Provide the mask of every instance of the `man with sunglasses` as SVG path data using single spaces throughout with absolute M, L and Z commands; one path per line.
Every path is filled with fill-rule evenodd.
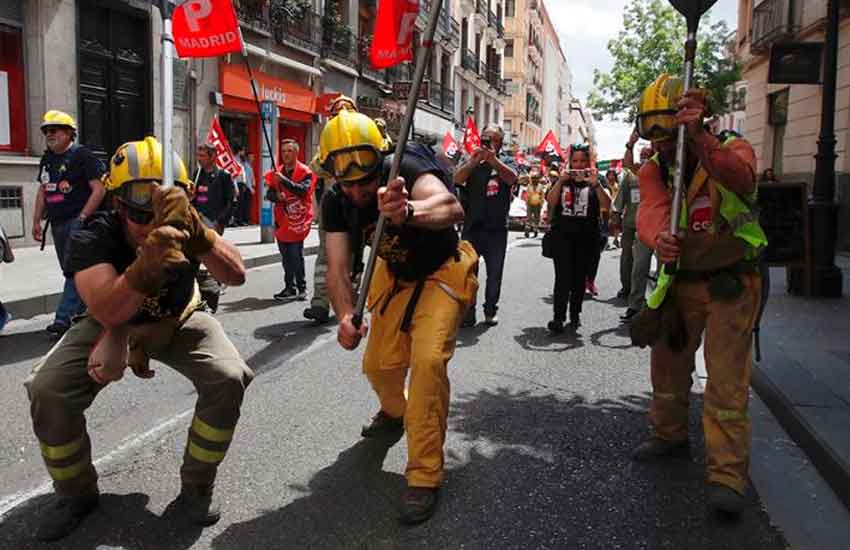
M 369 330 L 369 336 L 362 367 L 380 401 L 380 410 L 361 434 L 392 446 L 406 431 L 408 445 L 407 488 L 401 500 L 401 521 L 415 524 L 429 519 L 434 511 L 443 475 L 443 454 L 449 402 L 448 362 L 453 355 L 459 321 L 478 288 L 474 272 L 478 257 L 470 243 L 460 242 L 452 226 L 463 219 L 463 211 L 456 197 L 449 191 L 447 177 L 430 148 L 411 142 L 406 147 L 398 179 L 387 181 L 391 157 L 384 159 L 384 140 L 376 124 L 364 114 L 344 111 L 329 121 L 321 134 L 319 160 L 324 171 L 333 176 L 336 182 L 323 201 L 323 222 L 326 233 L 328 290 L 339 325 L 337 338 L 344 349 L 354 350 Z M 380 245 L 368 302 L 371 314 L 371 326 L 355 323 L 350 254 L 371 238 L 380 213 L 389 223 Z M 406 397 L 404 384 L 409 371 L 410 381 Z
M 121 378 L 127 365 L 142 379 L 154 376 L 147 364 L 151 358 L 165 363 L 190 379 L 199 394 L 181 469 L 182 492 L 169 508 L 197 525 L 211 525 L 219 519 L 219 512 L 212 504 L 212 492 L 217 470 L 229 447 L 239 415 L 244 391 L 254 376 L 215 319 L 204 311 L 194 276 L 202 263 L 216 278 L 230 285 L 243 285 L 246 273 L 238 250 L 202 222 L 186 193 L 191 184 L 183 161 L 174 154 L 175 185 L 165 191 L 159 187 L 162 177 L 162 146 L 151 136 L 144 140 L 123 144 L 111 159 L 107 188 L 116 201 L 117 211 L 96 213 L 71 239 L 66 271 L 74 280 L 88 311 L 38 363 L 25 383 L 29 396 L 34 431 L 58 498 L 46 509 L 35 536 L 41 540 L 57 540 L 71 533 L 98 505 L 99 491 L 84 414 L 99 392 L 111 381 Z
M 467 207 L 463 231 L 463 238 L 470 241 L 486 264 L 487 275 L 484 306 L 485 324 L 492 326 L 498 323 L 497 315 L 507 244 L 510 203 L 513 197 L 512 191 L 518 179 L 511 158 L 500 156 L 505 132 L 498 126 L 490 125 L 482 132 L 481 146 L 474 151 L 467 162 L 456 171 L 453 182 L 465 188 Z M 462 324 L 466 327 L 475 326 L 475 308 L 471 308 Z
M 103 164 L 85 146 L 75 143 L 77 129 L 75 120 L 69 114 L 55 110 L 45 113 L 41 126 L 47 147 L 40 161 L 38 177 L 39 185 L 32 226 L 32 237 L 40 242 L 44 239 L 42 221 L 46 213 L 60 266 L 65 272 L 67 244 L 72 234 L 84 224 L 87 219 L 97 211 L 105 194 L 101 179 L 105 171 Z M 72 278 L 66 276 L 62 296 L 56 309 L 54 321 L 45 330 L 59 337 L 69 329 L 72 319 L 84 309 Z
M 705 436 L 707 495 L 711 508 L 734 515 L 740 513 L 745 505 L 750 445 L 750 425 L 747 415 L 751 367 L 752 333 L 761 298 L 758 258 L 768 242 L 756 215 L 755 152 L 746 140 L 733 138 L 722 142 L 703 128 L 708 96 L 700 89 L 684 90 L 681 79 L 663 74 L 642 93 L 638 110 L 638 129 L 642 138 L 651 140 L 657 153 L 639 171 L 641 203 L 637 223 L 638 236 L 644 244 L 653 248 L 663 264 L 678 264 L 673 276 L 663 269 L 643 311 L 632 320 L 633 331 L 650 323 L 664 328 L 644 340 L 652 346 L 651 361 L 653 393 L 650 414 L 654 435 L 634 450 L 633 459 L 643 461 L 688 453 L 688 403 L 696 350 L 703 344 L 708 378 L 705 390 L 702 420 Z M 687 126 L 687 150 L 683 165 L 684 197 L 677 232 L 670 234 L 671 187 L 676 166 L 676 136 L 679 125 Z

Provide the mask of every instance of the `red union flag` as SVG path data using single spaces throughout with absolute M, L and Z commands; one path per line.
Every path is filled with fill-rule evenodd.
M 542 154 L 546 157 L 556 155 L 563 160 L 564 154 L 552 130 L 550 130 L 545 137 L 537 149 L 537 154 Z
M 212 121 L 210 129 L 207 135 L 207 141 L 215 146 L 216 152 L 215 163 L 221 169 L 226 171 L 234 178 L 238 177 L 242 172 L 242 168 L 233 155 L 231 148 L 225 135 L 221 128 L 218 117 L 214 117 Z
M 525 154 L 522 150 L 518 150 L 515 155 L 515 160 L 517 165 L 520 166 L 528 166 L 529 164 L 526 158 Z
M 370 51 L 370 59 L 372 66 L 376 69 L 384 69 L 405 61 L 413 61 L 413 47 L 412 40 L 416 19 L 419 12 L 419 0 L 379 0 L 374 35 Z
M 230 0 L 187 0 L 174 9 L 172 18 L 174 42 L 177 53 L 181 58 L 192 57 L 213 57 L 242 50 L 242 41 L 237 19 Z
M 446 155 L 450 160 L 455 161 L 457 160 L 459 153 L 459 149 L 458 145 L 456 141 L 453 137 L 450 132 L 447 132 L 444 138 L 442 145 L 443 150 Z
M 480 136 L 474 121 L 471 116 L 469 117 L 465 128 L 463 145 L 468 154 L 472 154 L 474 150 L 481 146 Z

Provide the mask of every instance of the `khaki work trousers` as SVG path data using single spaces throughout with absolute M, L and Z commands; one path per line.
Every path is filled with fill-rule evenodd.
M 444 447 L 450 394 L 450 384 L 447 371 L 448 364 L 454 353 L 459 325 L 478 287 L 474 272 L 478 257 L 469 243 L 462 243 L 460 248 L 462 260 L 455 262 L 451 259 L 437 275 L 437 279 L 427 279 L 414 310 L 409 331 L 401 332 L 401 325 L 416 284 L 398 281 L 397 293 L 393 295 L 381 291 L 372 303 L 371 325 L 363 363 L 363 370 L 379 399 L 381 410 L 393 418 L 403 417 L 408 447 L 406 475 L 408 485 L 414 487 L 439 487 L 443 479 Z M 389 289 L 392 284 L 383 261 L 379 260 L 372 289 Z M 405 397 L 405 381 L 410 374 L 407 397 Z
M 164 341 L 143 344 L 147 355 L 170 366 L 188 378 L 199 392 L 194 417 L 190 427 L 181 475 L 183 484 L 209 487 L 213 484 L 218 466 L 225 456 L 238 420 L 244 392 L 254 375 L 225 334 L 220 324 L 206 312 L 196 311 Z M 43 458 L 58 495 L 82 495 L 96 491 L 97 475 L 91 457 L 91 449 L 84 413 L 103 387 L 92 380 L 87 373 L 88 357 L 102 329 L 101 325 L 88 315 L 74 325 L 35 367 L 25 383 L 30 399 L 34 432 L 40 443 Z
M 653 347 L 651 355 L 651 373 L 653 393 L 650 415 L 656 436 L 664 440 L 675 441 L 687 439 L 689 395 L 695 363 L 695 354 L 705 333 L 704 354 L 708 378 L 705 390 L 702 419 L 706 446 L 706 481 L 723 484 L 743 494 L 747 485 L 750 448 L 750 425 L 747 412 L 752 361 L 752 331 L 760 303 L 761 279 L 757 274 L 741 275 L 745 291 L 738 297 L 729 301 L 714 300 L 709 295 L 707 282 L 676 282 L 670 290 L 675 293 L 687 327 L 688 341 L 686 349 L 680 353 L 674 353 L 661 341 Z

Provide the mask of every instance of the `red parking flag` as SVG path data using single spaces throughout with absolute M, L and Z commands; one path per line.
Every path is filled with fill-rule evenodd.
M 193 57 L 216 57 L 230 52 L 242 52 L 242 40 L 237 19 L 230 0 L 187 0 L 173 10 L 172 21 L 175 48 L 180 58 Z
M 413 61 L 413 47 L 412 40 L 416 19 L 419 12 L 419 0 L 379 0 L 374 34 L 370 52 L 370 59 L 372 66 L 376 69 L 384 69 L 398 64 L 404 61 Z

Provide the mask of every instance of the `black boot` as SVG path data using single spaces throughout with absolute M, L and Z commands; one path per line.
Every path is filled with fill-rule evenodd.
M 713 482 L 707 485 L 707 497 L 709 505 L 714 511 L 737 517 L 744 509 L 746 502 L 744 496 L 728 486 Z
M 173 508 L 180 513 L 180 515 L 187 518 L 194 524 L 201 526 L 209 526 L 218 522 L 220 518 L 220 509 L 212 504 L 213 487 L 201 485 L 183 484 L 180 493 L 173 503 Z
M 303 311 L 303 316 L 308 319 L 313 320 L 317 324 L 323 324 L 329 321 L 329 310 L 326 308 L 317 305 L 313 305 Z
M 56 499 L 44 513 L 36 530 L 36 538 L 41 541 L 54 541 L 65 537 L 75 530 L 84 519 L 88 515 L 97 507 L 100 495 L 96 492 L 92 494 L 81 496 L 57 496 Z
M 400 521 L 405 524 L 412 525 L 424 522 L 432 516 L 436 508 L 439 494 L 439 488 L 415 487 L 408 487 L 405 491 L 402 497 Z
M 372 419 L 370 424 L 362 427 L 361 433 L 362 437 L 369 438 L 380 438 L 393 439 L 396 441 L 401 438 L 404 432 L 404 427 L 403 418 L 395 418 L 388 415 L 380 410 Z
M 689 455 L 689 442 L 687 439 L 679 441 L 670 441 L 661 439 L 657 437 L 652 437 L 638 446 L 632 451 L 632 458 L 637 461 L 642 462 L 646 462 L 658 459 L 679 456 L 685 456 Z

